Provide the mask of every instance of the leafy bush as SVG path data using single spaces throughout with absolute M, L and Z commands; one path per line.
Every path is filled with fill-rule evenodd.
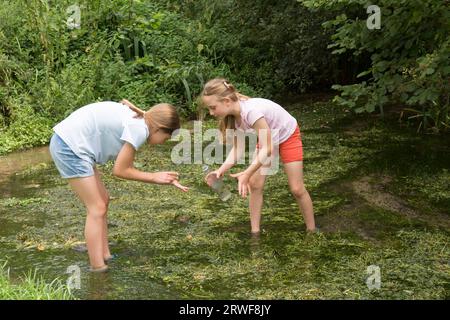
M 378 3 L 382 10 L 382 30 L 368 30 L 365 22 L 367 1 L 359 0 L 264 0 L 257 2 L 238 0 L 122 0 L 100 1 L 81 0 L 77 2 L 81 15 L 80 26 L 70 27 L 72 0 L 51 1 L 45 0 L 2 0 L 0 8 L 0 129 L 2 133 L 0 153 L 40 143 L 49 137 L 49 128 L 79 107 L 94 101 L 128 99 L 145 108 L 160 102 L 173 103 L 186 119 L 200 118 L 204 116 L 195 99 L 206 80 L 223 75 L 240 87 L 248 89 L 249 94 L 270 97 L 289 91 L 302 92 L 315 89 L 326 90 L 332 85 L 342 93 L 335 100 L 357 112 L 383 111 L 385 105 L 396 103 L 404 108 L 403 117 L 411 120 L 420 119 L 419 129 L 430 128 L 436 132 L 448 129 L 450 125 L 449 104 L 449 18 L 448 1 L 417 0 L 392 2 L 383 0 Z
M 52 132 L 51 129 L 51 120 L 38 114 L 36 114 L 30 106 L 25 106 L 21 105 L 20 108 L 17 107 L 13 109 L 13 113 L 10 126 L 6 127 L 0 128 L 0 154 L 1 154 L 13 151 L 17 149 L 29 148 L 29 147 L 42 145 L 48 142 Z
M 338 54 L 350 52 L 357 56 L 364 54 L 370 54 L 371 67 L 358 75 L 365 81 L 350 85 L 337 85 L 333 88 L 342 91 L 341 96 L 336 97 L 336 101 L 358 112 L 372 112 L 379 109 L 383 114 L 383 107 L 389 103 L 399 103 L 407 107 L 405 111 L 416 113 L 408 118 L 420 118 L 419 128 L 426 128 L 434 131 L 447 130 L 450 126 L 449 100 L 450 88 L 450 42 L 448 38 L 450 31 L 450 13 L 448 1 L 420 0 L 403 0 L 394 2 L 385 0 L 376 2 L 381 10 L 381 29 L 369 30 L 366 25 L 367 16 L 366 9 L 370 2 L 362 0 L 337 1 L 314 0 L 301 2 L 311 8 L 320 8 L 341 13 L 323 25 L 329 28 L 336 28 L 330 48 L 334 48 L 333 53 Z
M 56 2 L 33 0 L 26 3 L 17 0 L 1 2 L 0 14 L 0 129 L 2 133 L 0 154 L 16 149 L 46 143 L 50 135 L 50 128 L 80 106 L 99 100 L 118 100 L 126 98 L 146 108 L 160 102 L 168 102 L 176 105 L 183 116 L 190 118 L 196 117 L 198 112 L 195 99 L 206 79 L 215 76 L 230 76 L 229 68 L 222 64 L 213 64 L 209 58 L 203 54 L 205 34 L 211 33 L 195 22 L 185 18 L 175 11 L 169 11 L 155 1 L 112 0 L 107 2 L 82 0 L 78 2 L 81 14 L 80 27 L 70 29 L 67 24 L 71 11 L 67 10 L 73 3 L 68 0 Z
M 160 1 L 170 3 L 169 8 L 182 11 L 189 18 L 198 20 L 200 25 L 211 32 L 205 32 L 205 40 L 203 54 L 215 62 L 224 62 L 230 66 L 232 71 L 240 81 L 245 82 L 261 90 L 265 96 L 271 96 L 289 90 L 302 93 L 308 89 L 330 86 L 338 75 L 336 71 L 341 63 L 338 57 L 333 57 L 327 47 L 330 32 L 321 28 L 321 24 L 331 17 L 328 13 L 323 10 L 313 12 L 294 0 L 266 0 L 255 2 L 239 0 L 218 1 L 204 0 L 184 0 L 180 1 Z

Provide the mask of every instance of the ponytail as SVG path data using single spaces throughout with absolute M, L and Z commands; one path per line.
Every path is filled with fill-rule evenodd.
M 125 99 L 124 99 L 119 103 L 121 103 L 129 107 L 132 111 L 136 113 L 135 118 L 145 118 L 145 111 L 139 108 L 133 104 L 129 101 Z
M 157 104 L 152 107 L 147 111 L 145 111 L 137 107 L 126 99 L 124 99 L 120 102 L 127 106 L 136 113 L 135 118 L 143 118 L 148 127 L 157 130 L 161 130 L 166 133 L 171 134 L 176 130 L 180 128 L 180 120 L 177 112 L 174 106 L 166 103 Z

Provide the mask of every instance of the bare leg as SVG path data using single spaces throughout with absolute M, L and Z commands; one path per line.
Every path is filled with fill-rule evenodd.
M 300 208 L 304 218 L 307 230 L 310 231 L 315 231 L 315 224 L 312 201 L 309 194 L 304 185 L 303 178 L 303 164 L 301 160 L 296 162 L 291 162 L 284 165 L 284 169 L 288 177 L 288 181 L 290 189 L 298 204 Z
M 265 179 L 265 175 L 261 175 L 261 171 L 259 170 L 253 174 L 249 182 L 251 190 L 251 194 L 249 196 L 249 203 L 251 226 L 251 233 L 260 233 L 260 228 L 261 214 L 263 203 L 263 195 Z
M 103 256 L 105 260 L 111 257 L 110 248 L 109 250 L 108 231 L 108 227 L 107 212 L 104 217 L 103 226 Z M 101 179 L 99 171 L 95 167 L 94 170 L 97 181 L 97 184 L 101 193 L 102 197 L 103 200 L 106 205 L 107 210 L 108 209 L 109 201 L 110 200 L 108 191 L 106 189 Z
M 89 176 L 91 177 L 69 179 L 69 184 L 84 204 L 87 210 L 87 213 L 85 229 L 85 235 L 90 263 L 93 269 L 98 269 L 105 266 L 103 254 L 104 245 L 103 244 L 104 239 L 103 235 L 104 223 L 104 218 L 107 212 L 107 205 L 105 202 L 98 184 L 96 176 Z

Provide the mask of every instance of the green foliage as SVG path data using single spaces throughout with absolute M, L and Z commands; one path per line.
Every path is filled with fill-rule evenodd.
M 81 19 L 79 28 L 69 28 L 68 23 L 72 13 L 68 8 L 74 4 L 71 0 L 51 1 L 46 0 L 10 1 L 2 0 L 0 11 L 0 153 L 43 143 L 49 136 L 49 128 L 82 105 L 101 100 L 118 100 L 126 98 L 145 108 L 162 101 L 175 104 L 183 118 L 200 119 L 206 115 L 195 100 L 205 81 L 216 76 L 227 77 L 247 94 L 268 97 L 280 96 L 287 91 L 300 92 L 315 89 L 329 89 L 332 83 L 342 94 L 335 101 L 357 112 L 383 111 L 384 105 L 399 104 L 404 108 L 403 119 L 419 121 L 419 127 L 436 132 L 450 128 L 449 99 L 450 54 L 448 2 L 405 0 L 394 3 L 384 0 L 377 4 L 382 8 L 382 30 L 369 30 L 366 26 L 368 1 L 359 0 L 334 1 L 314 0 L 264 0 L 257 3 L 240 0 L 160 0 L 156 1 L 144 0 L 79 0 Z
M 333 57 L 327 48 L 327 44 L 330 32 L 321 28 L 321 24 L 331 17 L 325 11 L 315 12 L 310 11 L 305 7 L 293 0 L 284 0 L 280 1 L 268 0 L 253 2 L 238 0 L 219 1 L 203 0 L 184 0 L 180 1 L 166 1 L 172 4 L 171 8 L 182 10 L 187 17 L 197 20 L 202 27 L 210 31 L 205 33 L 206 38 L 202 48 L 202 53 L 217 63 L 222 62 L 229 64 L 233 73 L 241 80 L 261 90 L 265 96 L 273 96 L 287 89 L 298 92 L 328 84 L 337 76 L 336 71 L 337 57 Z
M 73 295 L 67 287 L 62 284 L 60 280 L 56 279 L 50 283 L 46 283 L 42 277 L 38 276 L 36 272 L 30 272 L 22 278 L 20 282 L 14 281 L 10 278 L 9 269 L 6 268 L 6 262 L 0 261 L 0 300 L 67 300 L 74 299 Z
M 29 148 L 29 147 L 42 145 L 48 142 L 51 135 L 51 120 L 41 115 L 35 113 L 30 106 L 20 105 L 14 105 L 11 118 L 11 126 L 0 128 L 0 154 L 1 154 L 13 151 L 17 149 Z
M 341 96 L 336 97 L 336 101 L 358 112 L 372 112 L 379 109 L 382 114 L 384 105 L 396 103 L 404 106 L 409 119 L 420 118 L 419 128 L 431 129 L 436 132 L 449 129 L 450 125 L 449 101 L 450 93 L 450 42 L 448 37 L 450 33 L 450 12 L 447 1 L 422 0 L 380 1 L 376 3 L 381 9 L 381 29 L 370 30 L 366 25 L 366 8 L 370 3 L 364 0 L 330 1 L 300 1 L 311 8 L 319 8 L 341 13 L 323 25 L 328 28 L 337 28 L 332 38 L 333 42 L 329 47 L 334 49 L 333 53 L 338 54 L 350 52 L 357 57 L 363 54 L 370 54 L 371 67 L 358 75 L 365 81 L 351 85 L 335 85 L 334 89 L 342 91 Z
M 81 11 L 80 28 L 71 29 L 66 25 L 71 13 L 66 11 L 73 3 L 68 0 L 54 2 L 38 0 L 17 1 L 3 1 L 0 11 L 0 129 L 2 133 L 0 149 L 2 153 L 47 142 L 50 135 L 50 128 L 82 105 L 101 100 L 118 100 L 126 98 L 145 108 L 157 103 L 166 102 L 174 104 L 182 115 L 188 118 L 197 117 L 198 110 L 194 101 L 204 82 L 214 76 L 230 76 L 229 67 L 220 63 L 213 63 L 205 54 L 205 37 L 211 37 L 210 31 L 174 11 L 170 11 L 153 1 L 131 1 L 127 0 L 99 1 L 82 0 L 77 3 Z
M 37 205 L 35 204 L 46 203 L 50 203 L 50 200 L 43 198 L 33 198 L 23 199 L 19 199 L 12 197 L 14 198 L 9 198 L 5 200 L 0 200 L 0 202 L 4 205 L 8 207 L 25 206 L 32 204 Z

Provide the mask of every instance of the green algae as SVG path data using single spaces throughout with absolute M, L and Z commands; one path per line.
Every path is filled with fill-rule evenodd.
M 94 277 L 87 273 L 87 255 L 73 250 L 74 245 L 83 243 L 84 208 L 52 166 L 37 166 L 9 179 L 2 188 L 11 191 L 0 202 L 0 218 L 2 222 L 0 253 L 9 257 L 11 268 L 17 272 L 37 266 L 51 276 L 61 276 L 69 265 L 80 265 L 82 270 L 82 289 L 73 293 L 78 297 L 92 299 L 169 299 L 173 298 L 214 299 L 441 299 L 449 297 L 449 252 L 448 203 L 450 197 L 448 185 L 449 154 L 444 151 L 450 146 L 433 137 L 419 137 L 410 132 L 396 131 L 389 120 L 382 122 L 350 115 L 325 102 L 308 105 L 294 104 L 289 108 L 301 124 L 305 153 L 304 169 L 305 183 L 313 199 L 316 218 L 323 233 L 316 235 L 307 235 L 302 217 L 287 185 L 287 177 L 283 171 L 267 178 L 261 236 L 250 236 L 248 201 L 238 197 L 234 180 L 228 177 L 224 180 L 233 191 L 233 197 L 224 203 L 203 183 L 201 165 L 172 165 L 169 152 L 175 143 L 149 148 L 144 146 L 137 156 L 138 168 L 148 171 L 180 171 L 182 184 L 192 187 L 188 193 L 183 193 L 170 186 L 160 186 L 116 179 L 111 175 L 112 163 L 100 167 L 104 182 L 111 195 L 109 213 L 111 249 L 120 256 L 112 265 L 110 274 Z M 399 206 L 385 207 L 355 191 L 354 183 L 366 178 L 373 189 L 368 190 L 382 197 L 387 194 L 415 214 L 407 215 Z M 377 291 L 367 287 L 367 268 L 372 265 L 380 266 L 382 287 Z M 34 184 L 42 187 L 19 189 Z M 211 120 L 206 128 L 214 126 Z M 232 170 L 238 173 L 242 166 Z M 382 182 L 387 175 L 390 181 Z

